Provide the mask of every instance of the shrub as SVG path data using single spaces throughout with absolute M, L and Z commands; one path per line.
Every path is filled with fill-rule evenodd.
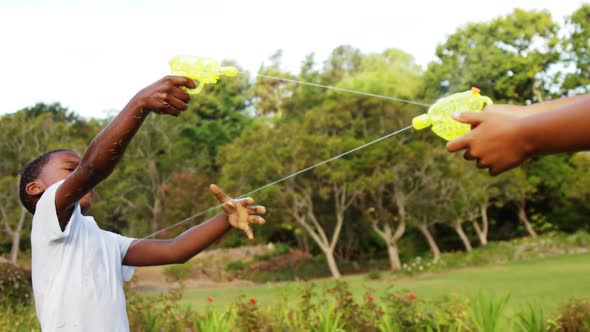
M 162 273 L 167 277 L 167 279 L 175 281 L 182 281 L 187 279 L 190 275 L 191 269 L 192 271 L 192 267 L 190 264 L 186 263 L 184 264 L 179 264 L 167 266 L 163 271 Z
M 244 261 L 235 261 L 228 263 L 226 266 L 226 271 L 230 272 L 241 271 L 247 269 L 249 265 L 248 264 L 243 262 Z
M 0 331 L 23 332 L 40 331 L 40 329 L 35 312 L 31 306 L 18 305 L 18 306 L 7 308 L 0 308 Z
M 258 308 L 256 300 L 253 298 L 248 299 L 250 300 L 245 300 L 245 296 L 241 295 L 236 304 L 236 310 L 237 318 L 240 323 L 240 331 L 249 332 L 261 331 L 262 329 L 263 323 L 260 318 L 258 312 Z
M 386 328 L 393 331 L 424 331 L 433 329 L 433 316 L 432 311 L 427 309 L 427 303 L 422 298 L 411 292 L 404 292 L 398 293 L 388 292 L 383 298 L 385 314 L 381 323 L 382 328 Z
M 555 331 L 564 332 L 590 331 L 590 299 L 572 299 L 558 309 L 558 318 L 557 318 Z
M 255 262 L 268 260 L 275 257 L 283 255 L 289 252 L 290 249 L 288 245 L 283 243 L 278 243 L 274 245 L 274 250 L 271 252 L 266 254 L 260 255 L 256 255 L 253 257 L 253 261 Z
M 25 306 L 29 304 L 31 300 L 31 287 L 26 273 L 10 263 L 2 263 L 0 266 L 0 307 L 8 307 Z
M 529 304 L 527 308 L 521 312 L 517 313 L 515 320 L 516 331 L 527 332 L 544 332 L 549 331 L 551 327 L 550 323 L 546 319 L 543 310 L 540 308 L 535 308 L 533 305 Z
M 378 280 L 382 278 L 382 272 L 378 270 L 372 270 L 368 272 L 367 277 L 368 279 L 373 280 Z

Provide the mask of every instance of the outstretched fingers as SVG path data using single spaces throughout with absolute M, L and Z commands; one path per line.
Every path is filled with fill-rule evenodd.
M 250 197 L 245 197 L 247 198 L 241 198 L 237 200 L 239 203 L 246 207 L 254 203 L 254 199 Z
M 260 214 L 262 215 L 266 213 L 267 211 L 265 207 L 263 206 L 248 206 L 248 213 L 251 214 Z
M 232 201 L 230 197 L 221 190 L 217 185 L 213 184 L 210 185 L 210 190 L 218 200 L 220 203 L 224 204 Z
M 263 224 L 265 224 L 265 219 L 260 216 L 256 215 L 252 215 L 248 217 L 248 223 Z
M 247 235 L 249 240 L 253 240 L 254 238 L 252 228 L 251 230 L 250 226 L 246 225 L 243 229 L 243 230 L 246 234 Z

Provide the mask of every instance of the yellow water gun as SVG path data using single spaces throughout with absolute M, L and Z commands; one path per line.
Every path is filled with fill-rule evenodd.
M 187 77 L 199 82 L 198 86 L 194 89 L 191 90 L 187 89 L 187 93 L 192 94 L 197 94 L 201 92 L 205 84 L 215 84 L 221 75 L 231 77 L 235 77 L 238 73 L 237 68 L 232 66 L 221 66 L 219 62 L 211 58 L 180 55 L 175 55 L 169 62 L 170 67 L 173 75 Z
M 448 141 L 452 140 L 461 136 L 470 131 L 470 125 L 464 124 L 457 121 L 452 118 L 452 114 L 456 112 L 481 112 L 485 106 L 493 103 L 489 97 L 480 95 L 480 90 L 474 86 L 471 90 L 454 94 L 436 101 L 429 109 L 427 113 L 416 117 L 412 121 L 412 125 L 416 130 L 420 130 L 432 125 L 432 131 L 439 136 Z

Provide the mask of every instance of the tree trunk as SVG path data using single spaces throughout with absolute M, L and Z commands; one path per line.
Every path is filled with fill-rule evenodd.
M 456 222 L 454 228 L 457 233 L 461 239 L 464 245 L 467 252 L 471 252 L 472 251 L 472 247 L 468 238 L 464 232 L 462 228 L 461 222 Z
M 396 242 L 387 242 L 388 251 L 390 260 L 390 267 L 392 271 L 395 271 L 401 269 L 401 265 L 397 244 Z
M 534 238 L 538 236 L 536 232 L 531 225 L 526 213 L 526 202 L 523 200 L 521 200 L 518 205 L 518 217 L 521 222 L 522 222 L 530 236 Z
M 154 204 L 152 208 L 152 220 L 151 224 L 152 232 L 157 232 L 159 227 L 159 223 L 158 221 L 161 209 L 161 202 L 158 194 L 156 194 L 156 196 Z
M 427 226 L 424 224 L 418 224 L 418 227 L 427 240 L 431 251 L 433 254 L 435 262 L 436 261 L 440 260 L 441 253 L 439 248 Z
M 291 211 L 293 217 L 315 242 L 320 248 L 324 254 L 332 276 L 337 279 L 341 277 L 341 275 L 336 263 L 334 255 L 334 249 L 337 238 L 333 234 L 332 242 L 329 241 L 323 229 L 316 218 L 313 212 L 313 202 L 308 192 L 308 195 L 301 201 L 296 200 L 292 203 L 295 208 Z
M 472 220 L 472 223 L 477 235 L 481 245 L 483 246 L 487 245 L 487 235 L 480 227 L 476 219 Z
M 480 206 L 480 210 L 482 222 L 481 228 L 476 218 L 471 221 L 473 225 L 479 240 L 482 246 L 483 246 L 487 245 L 488 227 L 487 204 L 481 204 Z
M 16 266 L 20 245 L 21 233 L 25 223 L 27 215 L 27 210 L 21 206 L 21 210 L 17 227 L 16 228 L 11 235 L 12 235 L 12 243 L 10 257 L 10 261 Z
M 301 231 L 300 242 L 301 240 L 302 250 L 307 254 L 311 254 L 310 247 L 308 234 L 304 231 L 302 233 Z
M 333 249 L 323 249 L 326 259 L 328 265 L 333 278 L 337 279 L 341 279 L 341 274 L 336 263 L 334 255 Z

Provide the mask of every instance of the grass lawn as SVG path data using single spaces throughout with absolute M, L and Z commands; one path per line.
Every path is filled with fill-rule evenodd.
M 453 294 L 472 296 L 481 291 L 485 294 L 504 295 L 510 294 L 510 308 L 513 310 L 529 303 L 542 307 L 548 313 L 552 312 L 561 304 L 573 297 L 581 297 L 590 298 L 590 253 L 585 253 L 537 259 L 494 266 L 464 269 L 440 274 L 398 278 L 387 273 L 379 280 L 369 280 L 366 275 L 347 276 L 342 279 L 348 282 L 354 295 L 360 299 L 367 290 L 378 300 L 386 289 L 393 286 L 395 290 L 415 292 L 419 297 L 430 298 Z M 273 304 L 286 295 L 290 299 L 296 299 L 303 282 L 289 282 L 268 284 L 250 287 L 230 288 L 190 289 L 185 291 L 182 303 L 191 305 L 194 309 L 201 310 L 208 308 L 215 310 L 224 310 L 242 293 L 247 299 L 255 298 L 260 305 Z M 312 281 L 318 286 L 316 290 L 320 292 L 334 284 L 332 279 Z M 212 303 L 205 302 L 208 296 L 215 298 Z M 316 300 L 332 297 L 328 296 L 316 296 Z

